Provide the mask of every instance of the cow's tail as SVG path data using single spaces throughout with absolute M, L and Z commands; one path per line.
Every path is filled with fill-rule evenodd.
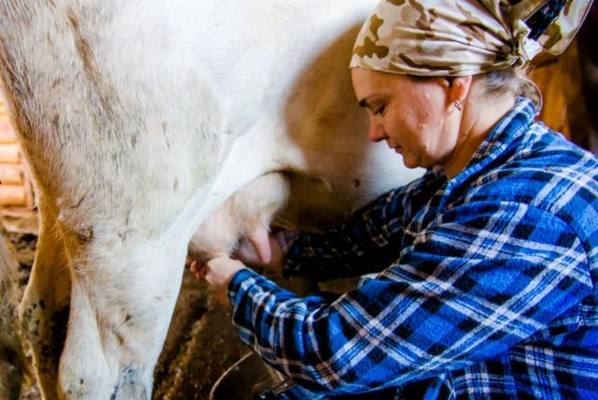
M 17 315 L 17 306 L 20 298 L 17 282 L 17 273 L 18 263 L 11 245 L 8 241 L 4 230 L 0 226 L 0 399 L 15 400 L 19 399 L 22 381 L 26 371 L 26 365 L 19 338 Z

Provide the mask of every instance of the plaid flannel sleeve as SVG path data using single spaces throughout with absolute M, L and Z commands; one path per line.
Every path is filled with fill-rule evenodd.
M 397 258 L 401 249 L 400 245 L 403 235 L 403 219 L 410 206 L 406 199 L 422 192 L 421 182 L 414 182 L 413 184 L 391 191 L 381 196 L 354 214 L 351 219 L 339 228 L 320 234 L 301 234 L 289 249 L 283 271 L 284 276 L 299 276 L 315 281 L 320 281 L 357 276 L 382 270 Z
M 234 309 L 234 322 L 243 340 L 267 361 L 307 388 L 324 393 L 357 393 L 397 386 L 439 375 L 444 371 L 460 369 L 494 357 L 546 327 L 551 321 L 577 305 L 592 289 L 586 252 L 578 237 L 565 222 L 544 211 L 525 204 L 502 202 L 476 202 L 455 207 L 426 229 L 394 264 L 356 290 L 343 295 L 332 302 L 317 296 L 301 298 L 250 270 L 244 270 L 235 275 L 229 287 L 229 297 Z

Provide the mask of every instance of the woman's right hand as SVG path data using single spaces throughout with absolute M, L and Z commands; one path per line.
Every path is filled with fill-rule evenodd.
M 281 231 L 271 234 L 265 230 L 257 232 L 241 240 L 237 249 L 233 257 L 246 264 L 272 270 L 279 270 L 283 267 L 288 251 L 295 240 L 299 236 L 299 232 L 295 231 Z

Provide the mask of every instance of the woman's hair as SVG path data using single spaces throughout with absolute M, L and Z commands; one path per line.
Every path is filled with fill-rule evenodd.
M 507 68 L 487 72 L 479 75 L 480 83 L 485 94 L 489 98 L 499 98 L 507 95 L 520 96 L 524 96 L 530 98 L 534 103 L 538 111 L 542 108 L 542 101 L 541 94 L 538 88 L 531 80 L 523 69 L 511 66 Z

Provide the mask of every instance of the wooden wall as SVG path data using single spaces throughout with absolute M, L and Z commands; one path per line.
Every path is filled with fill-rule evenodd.
M 0 99 L 0 206 L 9 206 L 26 208 L 31 209 L 34 205 L 33 193 L 30 176 L 29 169 L 23 156 L 15 133 L 12 127 L 5 104 Z
M 545 103 L 540 118 L 553 129 L 562 132 L 575 143 L 598 154 L 598 45 L 598 2 L 594 2 L 574 41 L 563 54 L 557 58 L 547 59 L 538 63 L 531 75 L 542 91 Z
M 577 144 L 585 148 L 589 148 L 588 127 L 590 123 L 583 90 L 578 44 L 574 43 L 559 57 L 548 58 L 536 65 L 531 67 L 529 75 L 541 90 L 544 103 L 539 119 L 551 128 L 563 134 Z

